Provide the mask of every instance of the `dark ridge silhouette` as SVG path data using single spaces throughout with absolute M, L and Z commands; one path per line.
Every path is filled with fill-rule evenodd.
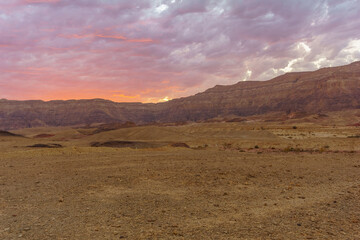
M 22 137 L 24 136 L 16 134 L 6 131 L 0 130 L 0 136 L 11 137 Z

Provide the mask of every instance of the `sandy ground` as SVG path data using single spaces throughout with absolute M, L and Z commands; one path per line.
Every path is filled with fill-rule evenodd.
M 272 123 L 214 123 L 210 124 L 195 124 L 173 127 L 140 127 L 110 131 L 88 136 L 83 134 L 85 130 L 66 128 L 30 129 L 17 131 L 28 138 L 0 136 L 0 239 L 360 239 L 360 138 L 352 137 L 360 133 L 359 128 L 344 126 L 323 126 L 306 123 L 295 126 Z M 192 148 L 174 147 L 164 144 L 159 147 L 139 148 L 90 147 L 91 142 L 120 141 L 132 141 L 187 144 Z M 38 143 L 57 143 L 65 147 L 51 149 L 25 147 Z M 55 135 L 48 138 L 40 139 L 31 137 L 43 133 Z

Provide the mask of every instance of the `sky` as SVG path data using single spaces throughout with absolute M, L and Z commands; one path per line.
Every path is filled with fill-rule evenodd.
M 344 65 L 360 59 L 360 0 L 0 0 L 0 98 L 21 100 L 32 99 L 52 100 L 57 99 L 79 99 L 102 98 L 120 102 L 158 102 L 198 93 L 216 85 L 227 85 L 250 80 L 264 81 L 290 71 L 309 71 L 324 67 Z

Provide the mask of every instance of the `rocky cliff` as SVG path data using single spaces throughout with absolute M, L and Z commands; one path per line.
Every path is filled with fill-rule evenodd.
M 312 72 L 288 73 L 268 81 L 247 81 L 228 86 L 216 86 L 201 93 L 188 97 L 177 99 L 164 103 L 153 104 L 131 103 L 118 103 L 102 99 L 57 101 L 20 101 L 0 100 L 0 129 L 13 129 L 26 127 L 82 125 L 96 123 L 104 123 L 132 121 L 138 123 L 191 121 L 204 120 L 215 117 L 230 115 L 246 116 L 277 111 L 291 112 L 302 111 L 311 113 L 360 108 L 360 61 L 345 66 L 322 69 Z
M 332 111 L 353 108 L 360 108 L 360 62 L 356 62 L 349 65 L 339 67 L 327 68 L 322 69 L 312 72 L 288 73 L 268 81 L 254 81 L 240 82 L 234 85 L 228 86 L 216 86 L 206 91 L 187 98 L 176 99 L 167 103 L 166 110 L 162 112 L 160 119 L 165 119 L 168 121 L 191 120 L 197 120 L 232 114 L 242 116 L 267 113 L 274 111 L 283 111 L 287 112 L 304 111 L 310 113 L 315 113 L 323 111 Z

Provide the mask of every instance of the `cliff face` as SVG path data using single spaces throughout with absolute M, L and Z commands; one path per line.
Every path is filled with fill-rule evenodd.
M 288 112 L 301 111 L 312 113 L 348 109 L 360 108 L 360 62 L 356 62 L 349 65 L 338 67 L 321 69 L 313 72 L 288 73 L 268 81 L 260 82 L 261 81 L 240 82 L 234 85 L 226 86 L 216 86 L 201 93 L 189 97 L 177 99 L 165 103 L 153 104 L 129 103 L 117 103 L 100 99 L 86 100 L 54 101 L 45 102 L 41 101 L 16 101 L 0 100 L 0 129 L 13 129 L 26 127 L 49 126 L 61 126 L 85 124 L 133 121 L 138 123 L 159 122 L 195 121 L 233 114 L 243 116 L 266 113 L 274 111 L 284 111 Z
M 240 82 L 234 85 L 228 86 L 217 86 L 197 95 L 168 102 L 166 110 L 161 117 L 171 121 L 180 120 L 194 120 L 210 118 L 223 115 L 233 114 L 242 116 L 266 113 L 274 111 L 305 111 L 311 113 L 316 113 L 320 111 L 330 111 L 354 108 L 360 108 L 360 62 L 356 62 L 346 66 L 322 69 L 312 72 L 292 73 L 288 73 L 268 81 L 261 82 L 257 81 L 245 82 Z
M 47 102 L 41 101 L 16 101 L 0 100 L 0 129 L 13 129 L 27 127 L 52 126 L 58 126 L 81 125 L 96 123 L 123 122 L 127 121 L 142 122 L 151 122 L 155 120 L 149 109 L 152 104 L 130 103 L 117 103 L 110 101 L 99 99 L 95 99 L 91 100 L 80 100 L 58 101 L 51 101 Z

